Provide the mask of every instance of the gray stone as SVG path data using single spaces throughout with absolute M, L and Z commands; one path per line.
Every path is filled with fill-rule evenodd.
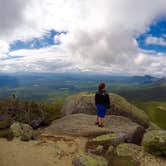
M 26 141 L 30 141 L 28 140 L 32 139 L 33 135 L 33 130 L 31 126 L 30 125 L 17 122 L 16 122 L 12 124 L 10 128 L 12 132 L 15 137 L 21 137 L 21 140 Z
M 115 140 L 122 142 L 124 141 L 129 142 L 133 142 L 135 143 L 133 139 L 135 136 L 140 134 L 140 138 L 142 137 L 144 130 L 141 126 L 133 122 L 129 119 L 125 117 L 117 116 L 114 115 L 110 116 L 110 115 L 105 118 L 105 127 L 101 128 L 95 125 L 94 124 L 96 116 L 95 115 L 79 114 L 73 114 L 64 117 L 60 119 L 56 120 L 48 127 L 45 130 L 46 133 L 55 134 L 63 134 L 79 136 L 93 137 L 100 136 L 100 135 L 113 133 L 117 135 L 117 139 Z M 139 130 L 139 134 L 137 133 Z
M 156 155 L 163 156 L 165 156 L 166 158 L 166 130 L 153 130 L 146 132 L 144 135 L 143 139 L 142 144 L 144 147 L 144 148 L 146 151 Z
M 122 97 L 116 94 L 110 93 L 110 95 L 109 93 L 111 106 L 110 111 L 109 109 L 108 114 L 124 116 L 129 118 L 133 121 L 138 123 L 146 128 L 148 128 L 150 124 L 150 121 L 148 117 L 145 112 L 131 104 L 126 100 Z M 80 93 L 68 97 L 65 102 L 62 109 L 62 113 L 65 115 L 67 115 L 79 113 L 83 113 L 92 115 L 96 114 L 96 109 L 95 105 L 94 96 L 96 94 L 90 93 Z

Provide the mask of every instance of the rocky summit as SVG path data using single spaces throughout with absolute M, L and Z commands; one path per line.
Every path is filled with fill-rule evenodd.
M 96 118 L 96 110 L 94 100 L 94 93 L 80 93 L 68 97 L 65 102 L 61 111 L 64 116 L 52 122 L 49 126 L 35 130 L 35 127 L 31 124 L 21 123 L 16 121 L 12 121 L 9 119 L 1 118 L 0 123 L 0 137 L 7 138 L 11 141 L 3 139 L 0 140 L 0 146 L 3 151 L 0 151 L 0 161 L 2 166 L 11 166 L 15 165 L 20 166 L 24 165 L 27 166 L 31 165 L 34 166 L 38 165 L 43 166 L 47 165 L 52 166 L 56 165 L 61 166 L 67 165 L 68 166 L 165 166 L 166 164 L 165 156 L 166 146 L 166 131 L 162 130 L 152 123 L 144 112 L 128 102 L 121 96 L 110 93 L 111 107 L 107 112 L 107 115 L 104 119 L 104 126 L 102 129 L 95 124 Z
M 123 116 L 127 117 L 133 121 L 136 122 L 141 125 L 145 128 L 148 128 L 150 125 L 150 121 L 148 117 L 144 111 L 136 107 L 130 103 L 124 98 L 116 94 L 110 93 L 109 96 L 110 96 L 110 100 L 111 106 L 110 110 L 108 110 L 107 114 Z M 96 94 L 83 92 L 84 93 L 79 93 L 68 97 L 65 101 L 64 105 L 62 109 L 62 113 L 65 115 L 75 114 L 77 113 L 81 113 L 93 115 L 96 114 L 96 109 L 95 105 L 94 96 Z

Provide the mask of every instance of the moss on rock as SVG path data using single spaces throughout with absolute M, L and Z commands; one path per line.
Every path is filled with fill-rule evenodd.
M 108 157 L 109 159 L 113 157 L 114 153 L 114 146 L 110 145 L 107 150 L 105 155 L 107 159 Z
M 155 155 L 162 156 L 166 157 L 166 130 L 153 130 L 146 132 L 144 135 L 143 139 L 142 144 L 144 147 L 144 148 L 146 151 L 151 153 Z
M 92 139 L 92 140 L 89 141 L 90 144 L 99 145 L 109 146 L 112 145 L 117 145 L 125 141 L 124 139 L 126 139 L 121 135 L 119 135 L 115 133 L 112 133 L 108 134 L 102 135 Z
M 22 131 L 23 131 L 21 136 L 21 140 L 24 141 L 30 141 L 28 140 L 32 139 L 33 135 L 33 131 L 32 127 L 27 124 L 22 124 Z
M 141 150 L 141 147 L 137 145 L 133 144 L 124 143 L 119 145 L 118 145 L 116 149 L 116 154 L 121 157 L 130 156 L 136 155 L 137 152 Z
M 107 134 L 99 136 L 93 139 L 92 141 L 99 142 L 111 141 L 110 142 L 114 139 L 118 137 L 117 136 L 114 132 L 113 134 Z
M 98 145 L 95 150 L 97 154 L 102 154 L 103 150 L 104 149 L 102 145 Z
M 90 154 L 86 154 L 82 152 L 80 153 L 75 155 L 73 159 L 73 162 L 72 162 L 74 166 L 108 166 L 108 164 L 106 160 L 107 159 L 105 159 L 102 157 Z
M 113 159 L 113 162 L 117 163 L 121 163 L 120 162 L 124 164 L 124 165 L 131 166 L 135 166 L 140 165 L 140 161 L 138 160 L 136 156 L 137 156 L 137 154 L 143 149 L 140 146 L 133 144 L 124 143 L 119 145 L 116 148 L 115 155 Z
M 17 122 L 16 122 L 12 124 L 10 128 L 13 133 L 15 137 L 21 137 L 21 140 L 24 141 L 28 141 L 33 138 L 33 130 L 31 126 L 30 125 Z
M 23 131 L 19 122 L 16 122 L 12 124 L 10 128 L 13 133 L 15 137 L 18 137 L 22 135 L 23 133 Z

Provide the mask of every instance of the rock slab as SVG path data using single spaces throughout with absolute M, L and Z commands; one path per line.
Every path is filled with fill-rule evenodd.
M 133 122 L 129 119 L 125 117 L 110 115 L 105 118 L 105 126 L 106 127 L 102 128 L 99 127 L 94 124 L 96 117 L 95 115 L 79 114 L 73 114 L 64 117 L 60 119 L 56 120 L 48 127 L 45 130 L 46 133 L 55 134 L 63 134 L 79 136 L 92 137 L 100 136 L 101 135 L 105 134 L 114 133 L 119 136 L 116 138 L 120 138 L 122 139 L 126 142 L 132 142 L 136 143 L 140 142 L 141 139 L 144 132 L 144 128 L 141 126 Z M 135 138 L 136 135 L 140 137 L 141 138 Z

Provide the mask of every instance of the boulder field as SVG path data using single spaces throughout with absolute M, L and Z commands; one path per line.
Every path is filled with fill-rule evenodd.
M 48 157 L 50 157 L 50 148 L 54 151 L 53 155 L 50 161 L 52 165 L 57 164 L 57 166 L 69 165 L 70 166 L 166 166 L 166 131 L 159 128 L 151 122 L 145 112 L 144 112 L 128 102 L 121 96 L 110 93 L 111 107 L 109 111 L 108 109 L 107 115 L 104 120 L 104 127 L 101 128 L 95 125 L 96 115 L 96 111 L 94 99 L 94 94 L 90 93 L 80 93 L 68 97 L 65 101 L 64 105 L 62 109 L 63 117 L 54 121 L 46 128 L 39 129 L 37 137 L 35 137 L 35 132 L 32 127 L 26 124 L 15 122 L 11 125 L 11 120 L 0 120 L 0 127 L 1 131 L 0 136 L 9 136 L 8 131 L 9 129 L 13 136 L 21 138 L 22 141 L 28 141 L 31 143 L 35 139 L 37 146 L 32 150 L 36 153 L 41 147 L 48 148 Z M 47 163 L 48 159 L 43 157 L 44 160 L 39 165 Z M 37 152 L 40 159 L 40 154 L 46 155 L 41 151 Z M 25 144 L 19 143 L 22 146 L 29 145 L 31 144 Z M 15 159 L 10 159 L 12 164 Z M 26 147 L 28 153 L 29 147 Z M 33 158 L 32 164 L 35 159 L 37 158 Z M 1 160 L 5 162 L 7 160 Z M 15 155 L 15 150 L 13 152 Z M 21 151 L 20 155 L 22 155 Z

